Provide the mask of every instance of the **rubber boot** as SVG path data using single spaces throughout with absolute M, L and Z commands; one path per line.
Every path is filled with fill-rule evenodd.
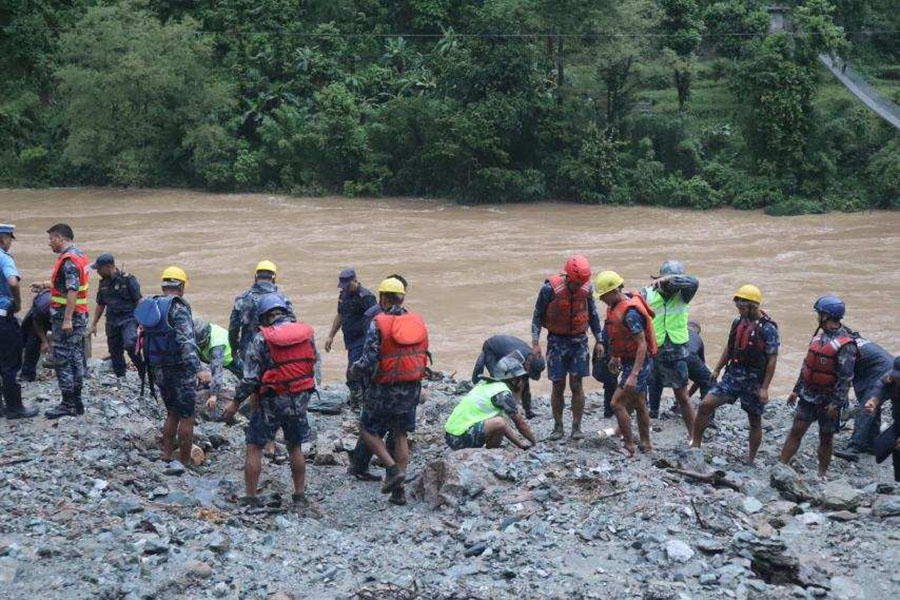
M 85 411 L 83 402 L 82 397 L 82 388 L 77 388 L 74 393 L 73 399 L 75 408 L 77 415 L 83 415 Z
M 52 420 L 67 416 L 77 416 L 77 412 L 75 407 L 74 394 L 65 391 L 62 395 L 62 400 L 59 405 L 44 412 L 44 416 L 48 419 Z
M 405 472 L 396 465 L 394 465 L 387 468 L 386 470 L 385 479 L 381 491 L 384 494 L 390 493 L 401 486 L 404 483 L 406 476 Z
M 38 415 L 38 410 L 34 409 L 27 409 L 23 406 L 21 396 L 21 387 L 17 385 L 11 390 L 6 390 L 4 397 L 6 401 L 6 406 L 5 415 L 8 420 L 19 419 L 32 418 Z
M 556 441 L 562 439 L 564 435 L 564 431 L 562 423 L 556 423 L 553 430 L 550 434 L 547 439 L 551 441 Z

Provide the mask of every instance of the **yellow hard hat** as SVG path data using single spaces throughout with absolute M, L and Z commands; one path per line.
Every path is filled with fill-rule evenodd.
M 175 266 L 170 266 L 163 271 L 161 279 L 165 281 L 166 280 L 175 280 L 180 281 L 186 286 L 188 282 L 187 276 L 184 270 L 179 267 Z
M 273 274 L 277 274 L 277 269 L 276 265 L 272 262 L 268 260 L 263 260 L 257 264 L 255 271 L 257 272 L 262 271 L 269 271 L 273 273 Z
M 619 288 L 624 283 L 624 279 L 617 273 L 613 271 L 607 270 L 599 273 L 595 279 L 594 288 L 594 297 L 598 299 L 602 296 L 609 292 Z
M 756 303 L 757 304 L 761 304 L 762 300 L 762 293 L 759 288 L 751 284 L 742 285 L 735 293 L 733 297 Z
M 395 278 L 387 278 L 380 283 L 377 289 L 378 293 L 384 293 L 405 294 L 405 287 L 401 281 Z

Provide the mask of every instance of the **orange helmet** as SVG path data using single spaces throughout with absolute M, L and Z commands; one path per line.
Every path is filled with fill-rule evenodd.
M 587 258 L 581 255 L 573 255 L 565 262 L 564 271 L 570 280 L 578 284 L 584 284 L 590 280 L 591 270 L 589 262 Z

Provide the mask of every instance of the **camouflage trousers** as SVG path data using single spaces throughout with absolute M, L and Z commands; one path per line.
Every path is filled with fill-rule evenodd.
M 153 367 L 154 384 L 158 386 L 164 404 L 167 411 L 176 413 L 180 419 L 187 419 L 195 417 L 197 392 L 197 383 L 196 374 L 185 365 L 173 365 L 171 366 L 159 366 Z
M 65 394 L 73 393 L 82 389 L 85 372 L 85 336 L 87 332 L 88 314 L 84 313 L 74 313 L 73 318 L 73 330 L 67 333 L 62 330 L 63 316 L 63 310 L 52 315 L 53 353 L 53 357 L 58 384 L 60 391 Z

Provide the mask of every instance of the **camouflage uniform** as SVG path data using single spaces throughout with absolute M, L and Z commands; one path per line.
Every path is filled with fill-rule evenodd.
M 65 311 L 65 307 L 51 308 L 51 325 L 53 336 L 53 357 L 59 388 L 64 396 L 74 395 L 79 396 L 82 390 L 85 373 L 85 337 L 87 333 L 89 318 L 88 313 L 74 312 L 72 316 L 73 331 L 67 333 L 62 330 Z M 58 281 L 54 282 L 57 289 L 67 291 L 77 291 L 80 286 L 80 276 L 78 267 L 70 260 L 66 260 L 58 273 Z M 71 246 L 62 253 L 83 254 L 77 247 Z
M 382 384 L 371 382 L 366 389 L 363 409 L 360 414 L 360 425 L 367 431 L 378 436 L 383 436 L 392 430 L 415 432 L 416 408 L 419 402 L 421 393 L 421 381 L 390 384 Z M 378 366 L 382 340 L 377 324 L 373 319 L 369 325 L 361 357 L 353 364 L 352 369 L 363 374 L 370 381 Z M 392 315 L 400 315 L 409 312 L 401 306 L 392 306 L 386 313 Z
M 126 352 L 141 375 L 144 368 L 143 362 L 137 351 L 137 322 L 134 317 L 134 310 L 141 298 L 141 289 L 136 276 L 117 270 L 112 276 L 101 280 L 98 287 L 96 301 L 98 305 L 106 307 L 106 321 L 105 328 L 113 371 L 117 377 L 125 377 L 126 367 L 124 356 Z
M 283 431 L 285 442 L 289 447 L 301 444 L 309 439 L 310 431 L 307 416 L 307 408 L 309 400 L 314 390 L 293 394 L 288 394 L 260 396 L 257 408 L 251 413 L 249 426 L 246 432 L 246 443 L 263 447 L 267 442 L 274 441 L 276 432 L 280 427 Z M 260 388 L 263 375 L 266 371 L 275 368 L 267 343 L 262 333 L 257 333 L 248 345 L 244 360 L 243 376 L 235 392 L 235 400 L 240 403 Z M 315 378 L 317 382 L 321 382 L 321 357 L 316 348 Z M 272 325 L 293 322 L 292 316 L 281 316 Z M 315 338 L 312 342 L 315 349 Z
M 168 315 L 169 323 L 173 329 L 180 355 L 171 359 L 174 364 L 152 367 L 155 384 L 159 387 L 164 405 L 169 412 L 176 412 L 181 419 L 191 418 L 195 415 L 196 401 L 196 375 L 201 369 L 201 364 L 198 356 L 190 305 L 180 297 L 173 302 Z
M 281 297 L 285 301 L 291 321 L 296 319 L 290 299 L 279 291 L 275 284 L 267 281 L 258 281 L 247 291 L 236 297 L 230 317 L 229 328 L 229 342 L 236 359 L 242 357 L 251 341 L 258 330 L 259 324 L 258 305 L 263 296 L 274 293 Z
M 759 396 L 759 390 L 765 375 L 765 367 L 757 369 L 743 364 L 729 362 L 726 366 L 723 378 L 711 388 L 709 393 L 723 399 L 730 404 L 734 404 L 739 398 L 741 407 L 747 414 L 760 415 L 764 414 L 765 406 L 760 403 Z M 764 344 L 764 354 L 769 357 L 777 355 L 780 345 L 779 334 L 775 323 L 767 320 L 762 322 L 760 330 Z M 732 328 L 736 327 L 741 319 L 737 317 L 732 324 Z
M 802 379 L 802 371 L 793 390 L 798 396 L 795 418 L 807 422 L 819 421 L 820 433 L 836 433 L 840 428 L 840 416 L 833 418 L 828 417 L 827 412 L 829 408 L 837 408 L 839 413 L 846 405 L 848 400 L 848 393 L 853 382 L 855 365 L 858 353 L 858 349 L 855 343 L 849 343 L 842 346 L 837 356 L 835 370 L 837 381 L 832 391 L 817 392 L 807 389 Z M 823 335 L 827 338 L 831 339 L 842 336 L 855 336 L 847 327 L 842 326 L 832 331 L 823 330 Z

